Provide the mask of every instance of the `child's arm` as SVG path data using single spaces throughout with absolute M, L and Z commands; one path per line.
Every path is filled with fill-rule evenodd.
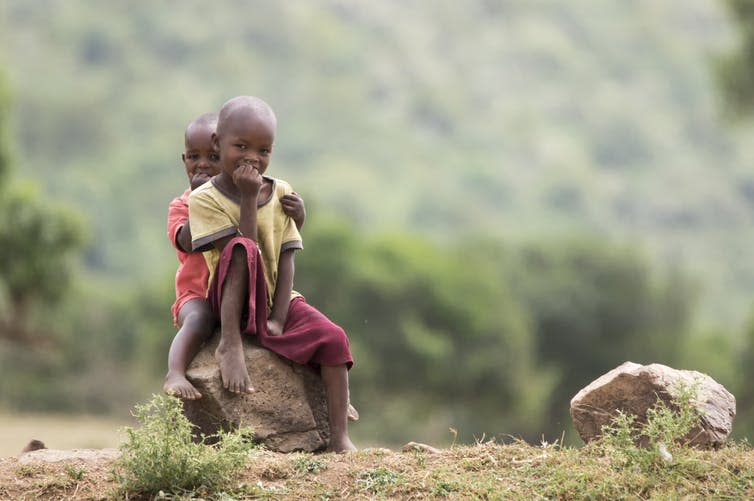
M 295 269 L 294 262 L 294 249 L 289 249 L 280 254 L 278 266 L 278 273 L 273 300 L 272 310 L 267 322 L 267 329 L 268 335 L 275 336 L 281 335 L 286 321 L 292 292 Z
M 167 225 L 167 237 L 170 242 L 178 251 L 185 252 L 191 252 L 192 246 L 188 220 L 189 214 L 189 208 L 185 195 L 173 199 L 168 206 Z
M 257 200 L 264 181 L 258 170 L 249 164 L 245 164 L 238 167 L 233 173 L 233 181 L 241 193 L 239 229 L 241 235 L 257 242 Z
M 181 226 L 178 231 L 176 235 L 176 243 L 180 248 L 180 250 L 187 253 L 192 251 L 192 241 L 189 222 L 187 218 Z
M 240 217 L 238 230 L 241 235 L 256 242 L 257 240 L 257 199 L 263 182 L 263 178 L 255 168 L 248 164 L 245 164 L 238 167 L 233 174 L 233 181 L 239 190 L 240 194 Z M 235 235 L 231 235 L 215 240 L 212 244 L 218 251 L 222 252 L 225 246 Z
M 306 216 L 305 205 L 302 197 L 293 191 L 292 193 L 282 196 L 280 200 L 285 214 L 293 219 L 299 231 L 300 231 L 304 224 Z

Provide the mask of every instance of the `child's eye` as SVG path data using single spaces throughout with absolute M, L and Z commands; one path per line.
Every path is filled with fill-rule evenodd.
M 236 147 L 241 150 L 245 150 L 246 149 L 246 145 L 242 144 L 237 144 Z
M 214 162 L 219 161 L 219 155 L 215 154 L 211 154 L 213 155 L 210 155 L 210 160 Z

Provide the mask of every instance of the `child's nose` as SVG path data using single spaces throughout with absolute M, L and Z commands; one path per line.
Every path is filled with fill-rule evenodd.
M 244 159 L 243 163 L 251 165 L 255 167 L 258 167 L 259 163 L 259 157 L 255 154 L 249 154 L 244 157 Z

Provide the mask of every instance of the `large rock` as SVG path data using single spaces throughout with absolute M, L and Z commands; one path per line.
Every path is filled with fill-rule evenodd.
M 609 423 L 619 410 L 635 416 L 639 422 L 646 422 L 646 411 L 656 404 L 658 398 L 673 407 L 673 400 L 684 387 L 696 389 L 696 394 L 692 401 L 700 415 L 699 423 L 686 438 L 687 444 L 702 448 L 718 447 L 724 443 L 731 432 L 736 411 L 735 397 L 709 376 L 696 371 L 678 370 L 659 364 L 641 365 L 629 361 L 603 375 L 578 392 L 571 401 L 570 412 L 575 428 L 585 443 L 600 436 L 602 426 Z
M 184 412 L 191 422 L 197 426 L 197 431 L 206 435 L 217 433 L 221 429 L 232 429 L 242 425 L 253 427 L 255 440 L 263 444 L 270 450 L 282 452 L 300 451 L 311 452 L 325 448 L 329 439 L 329 427 L 327 417 L 326 396 L 320 377 L 311 369 L 288 361 L 265 349 L 248 342 L 244 341 L 246 364 L 256 392 L 249 394 L 235 394 L 222 387 L 219 367 L 213 355 L 219 341 L 219 333 L 204 345 L 187 370 L 187 377 L 203 395 L 202 399 L 184 402 Z

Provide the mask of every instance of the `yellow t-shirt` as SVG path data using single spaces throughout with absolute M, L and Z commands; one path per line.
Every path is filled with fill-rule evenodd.
M 189 200 L 189 220 L 193 251 L 203 251 L 210 274 L 209 281 L 211 285 L 220 256 L 220 252 L 212 246 L 213 242 L 224 237 L 239 235 L 240 211 L 240 199 L 219 190 L 211 181 L 192 191 Z M 303 249 L 302 239 L 293 219 L 284 213 L 280 201 L 282 196 L 293 191 L 286 181 L 264 176 L 273 182 L 269 199 L 259 201 L 257 208 L 257 244 L 262 256 L 268 295 L 268 307 L 271 307 L 277 278 L 279 257 L 282 252 L 291 249 Z M 294 290 L 291 297 L 300 296 Z

